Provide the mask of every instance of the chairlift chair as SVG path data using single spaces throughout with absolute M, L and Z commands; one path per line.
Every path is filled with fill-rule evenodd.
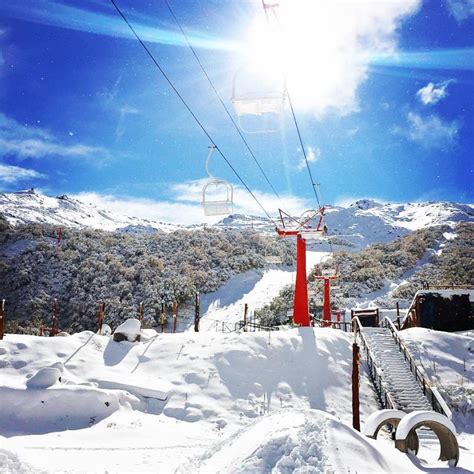
M 206 216 L 230 215 L 233 211 L 233 188 L 231 184 L 223 180 L 215 178 L 209 171 L 209 162 L 212 154 L 216 147 L 213 143 L 209 148 L 209 151 L 205 166 L 210 179 L 204 186 L 202 190 L 202 205 Z M 217 199 L 215 198 L 216 194 L 220 197 Z
M 235 74 L 233 79 L 232 96 L 231 100 L 238 120 L 239 127 L 246 133 L 264 133 L 275 132 L 280 129 L 280 123 L 279 119 L 283 113 L 286 96 L 286 80 L 284 74 L 275 74 L 278 78 L 277 82 L 272 76 L 272 83 L 265 87 L 266 78 L 242 66 Z M 260 128 L 248 126 L 254 124 L 256 118 L 260 124 Z

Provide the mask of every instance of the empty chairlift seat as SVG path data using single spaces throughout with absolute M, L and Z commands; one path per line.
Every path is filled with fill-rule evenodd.
M 209 162 L 213 152 L 217 148 L 213 143 L 209 148 L 209 150 L 205 166 L 205 167 L 209 177 L 209 181 L 204 186 L 202 190 L 202 204 L 205 216 L 209 216 L 230 215 L 233 211 L 233 187 L 229 182 L 216 178 L 209 172 Z

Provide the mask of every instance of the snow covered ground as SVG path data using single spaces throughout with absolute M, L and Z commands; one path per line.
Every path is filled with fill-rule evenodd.
M 194 333 L 158 334 L 151 330 L 144 330 L 142 343 L 114 342 L 111 338 L 84 332 L 67 337 L 47 337 L 8 335 L 0 344 L 0 396 L 2 411 L 0 421 L 0 472 L 242 472 L 292 472 L 297 468 L 308 468 L 315 472 L 430 472 L 432 468 L 395 450 L 391 441 L 382 439 L 375 441 L 363 437 L 351 428 L 351 335 L 327 328 L 301 328 L 273 333 Z M 47 379 L 48 388 L 27 387 L 27 382 L 39 369 L 53 366 L 62 381 Z M 378 407 L 369 383 L 364 377 L 361 381 L 361 411 L 363 420 Z M 462 445 L 460 467 L 445 472 L 469 472 L 469 446 Z M 436 465 L 431 472 L 439 472 L 440 465 Z
M 251 271 L 239 274 L 232 278 L 224 285 L 216 291 L 202 296 L 201 303 L 201 315 L 200 331 L 212 331 L 221 330 L 223 322 L 230 329 L 234 329 L 236 323 L 243 319 L 244 305 L 248 304 L 250 312 L 269 304 L 284 286 L 294 283 L 295 275 L 295 269 L 287 266 L 281 267 L 272 266 L 261 273 L 255 271 Z M 309 273 L 318 262 L 330 253 L 307 250 L 306 263 L 307 273 Z

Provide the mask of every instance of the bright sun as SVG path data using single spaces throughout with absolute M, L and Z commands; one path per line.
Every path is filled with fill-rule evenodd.
M 318 114 L 333 108 L 346 111 L 357 108 L 355 96 L 358 85 L 366 78 L 368 61 L 372 54 L 381 52 L 390 53 L 394 50 L 396 21 L 401 15 L 405 14 L 416 0 L 407 0 L 403 2 L 390 2 L 374 0 L 370 2 L 344 1 L 290 0 L 267 10 L 268 15 L 259 14 L 250 27 L 246 49 L 248 63 L 259 71 L 263 87 L 265 81 L 272 77 L 279 76 L 286 72 L 288 89 L 296 106 Z

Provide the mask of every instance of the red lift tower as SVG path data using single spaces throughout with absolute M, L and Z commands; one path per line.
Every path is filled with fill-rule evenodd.
M 293 313 L 293 320 L 295 324 L 306 327 L 311 325 L 309 312 L 306 267 L 306 239 L 319 239 L 323 238 L 327 230 L 324 224 L 324 206 L 317 210 L 305 211 L 299 219 L 296 219 L 280 209 L 279 211 L 282 224 L 281 228 L 276 227 L 276 231 L 280 237 L 296 237 L 296 277 L 294 294 Z
M 323 316 L 324 326 L 330 325 L 331 317 L 331 308 L 330 297 L 331 281 L 338 279 L 338 274 L 337 270 L 322 270 L 320 275 L 315 275 L 315 279 L 319 280 L 323 280 L 324 284 L 323 303 Z

